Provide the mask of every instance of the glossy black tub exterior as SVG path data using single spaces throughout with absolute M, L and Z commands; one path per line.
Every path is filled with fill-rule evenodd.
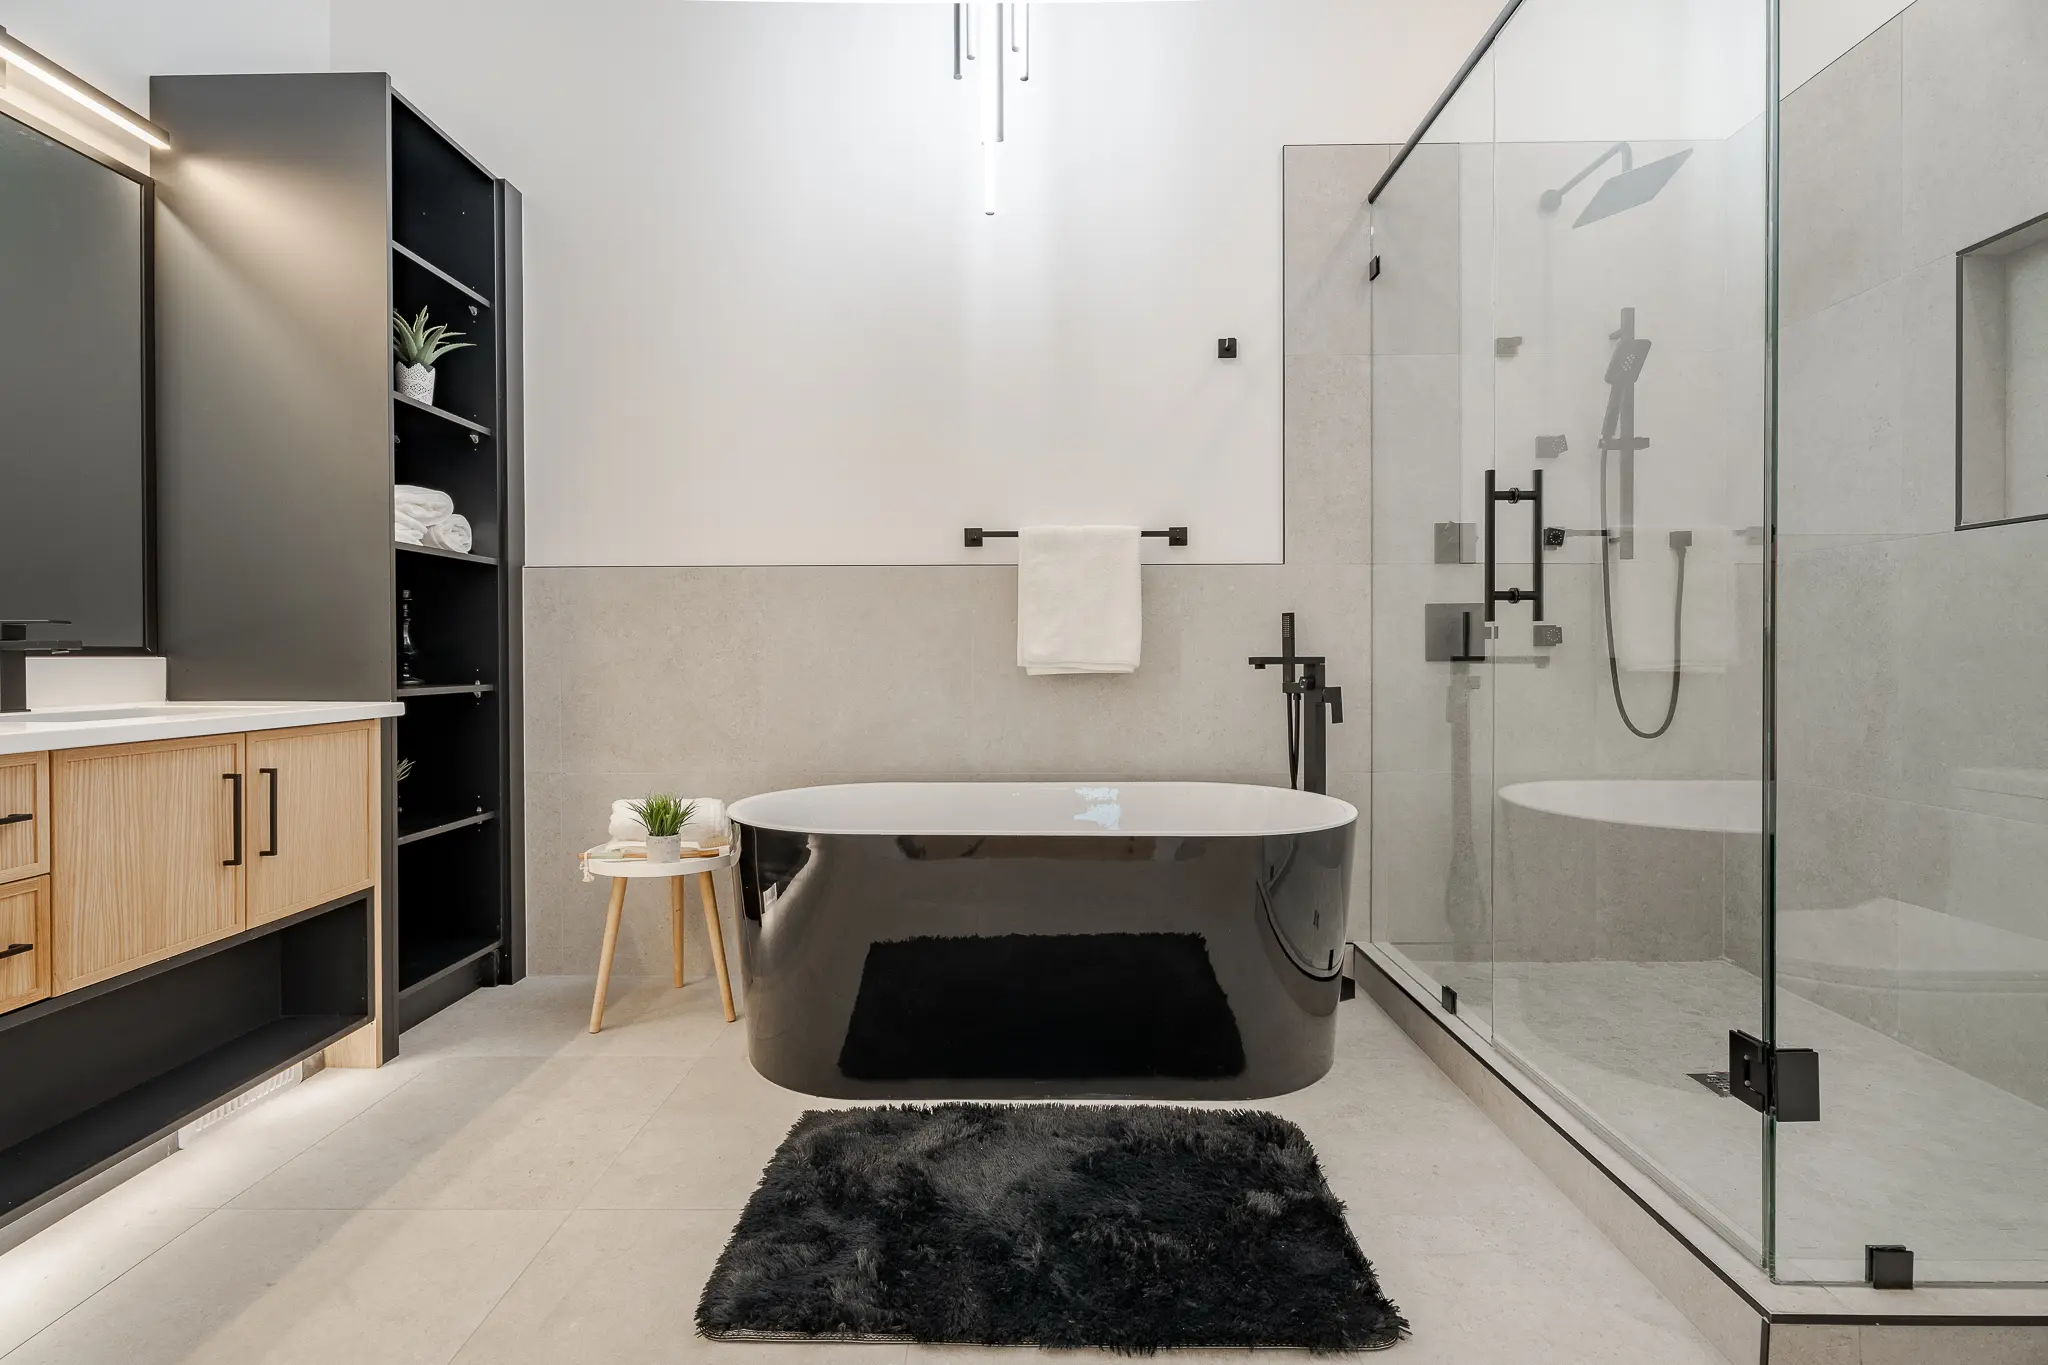
M 740 824 L 739 951 L 751 1061 L 762 1076 L 802 1093 L 841 1098 L 1012 1098 L 1066 1096 L 1249 1100 L 1286 1093 L 1320 1079 L 1332 1063 L 1355 821 L 1309 833 L 1210 837 L 807 834 Z M 871 1015 L 877 982 L 861 997 L 872 946 L 996 939 L 1016 935 L 1143 935 L 1123 942 L 1197 944 L 1205 951 L 1243 1050 L 1235 1074 L 1079 1074 L 1072 1064 L 1055 1066 L 1056 1076 L 978 1073 L 875 1075 L 845 1061 L 857 1002 Z M 1126 1009 L 1151 1010 L 1157 974 L 1139 970 L 1114 981 Z M 1010 982 L 1006 1027 L 1031 1030 L 1031 989 Z

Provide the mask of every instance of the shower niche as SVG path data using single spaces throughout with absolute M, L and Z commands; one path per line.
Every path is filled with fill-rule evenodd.
M 1957 254 L 1958 334 L 1957 523 L 1960 528 L 2048 517 L 2048 215 L 2041 216 Z

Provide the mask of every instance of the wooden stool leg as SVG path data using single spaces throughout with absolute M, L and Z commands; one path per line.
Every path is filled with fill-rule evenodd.
M 720 989 L 725 1018 L 729 1023 L 736 1019 L 723 943 L 713 875 L 707 872 L 698 874 L 700 893 Z
M 608 986 L 626 893 L 627 878 L 613 878 L 607 919 L 589 1031 L 594 1034 L 600 1031 Z
M 685 966 L 684 947 L 684 914 L 685 900 L 684 877 L 677 876 L 669 879 L 671 915 L 673 969 L 673 987 L 679 988 L 683 987 Z

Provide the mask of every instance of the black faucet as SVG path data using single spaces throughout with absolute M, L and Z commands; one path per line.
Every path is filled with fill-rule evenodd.
M 1327 724 L 1343 723 L 1341 688 L 1326 683 L 1326 659 L 1321 656 L 1296 656 L 1293 612 L 1282 613 L 1282 653 L 1278 656 L 1254 656 L 1248 662 L 1257 670 L 1274 664 L 1283 668 L 1283 692 L 1288 708 L 1288 743 L 1290 784 L 1312 792 L 1328 794 L 1326 705 L 1328 709 Z
M 83 642 L 78 640 L 31 640 L 26 637 L 29 626 L 71 624 L 68 620 L 0 620 L 0 714 L 27 711 L 26 688 L 26 660 L 29 654 L 61 654 L 84 648 Z

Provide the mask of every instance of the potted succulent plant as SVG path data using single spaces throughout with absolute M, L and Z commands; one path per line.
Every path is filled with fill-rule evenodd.
M 432 404 L 435 385 L 435 361 L 452 350 L 470 347 L 474 343 L 452 340 L 465 334 L 452 331 L 445 325 L 429 325 L 428 311 L 424 306 L 415 319 L 409 321 L 394 309 L 392 319 L 396 385 L 400 394 L 420 402 Z
M 647 860 L 651 863 L 673 863 L 681 861 L 681 830 L 689 821 L 696 808 L 696 802 L 684 802 L 671 793 L 655 793 L 631 804 L 630 810 L 646 829 Z

